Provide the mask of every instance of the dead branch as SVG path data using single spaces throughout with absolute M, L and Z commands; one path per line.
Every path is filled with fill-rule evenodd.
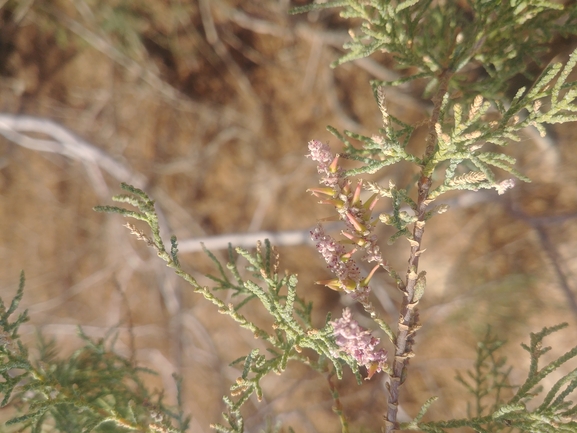
M 55 122 L 49 119 L 23 115 L 0 113 L 0 134 L 9 140 L 23 147 L 33 150 L 60 154 L 79 161 L 92 168 L 97 166 L 119 181 L 126 182 L 143 189 L 147 182 L 146 176 L 134 171 L 112 157 L 104 151 L 75 135 L 67 129 Z M 34 138 L 25 133 L 39 133 L 51 137 L 50 139 Z M 97 189 L 99 193 L 103 192 L 101 184 Z

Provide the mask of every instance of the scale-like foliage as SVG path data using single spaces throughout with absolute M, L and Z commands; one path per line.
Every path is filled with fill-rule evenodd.
M 171 252 L 167 251 L 161 238 L 158 221 L 153 202 L 146 193 L 130 185 L 122 184 L 122 188 L 130 193 L 113 197 L 114 201 L 134 205 L 138 211 L 112 206 L 97 206 L 94 210 L 114 213 L 146 222 L 151 229 L 151 237 L 127 223 L 132 233 L 155 249 L 158 255 L 181 277 L 190 284 L 195 292 L 201 294 L 218 308 L 218 312 L 229 316 L 242 327 L 251 331 L 255 337 L 268 343 L 268 355 L 263 355 L 256 349 L 245 356 L 235 360 L 230 364 L 242 366 L 242 374 L 231 387 L 231 397 L 223 398 L 229 411 L 223 415 L 229 426 L 217 424 L 213 426 L 219 432 L 242 432 L 244 428 L 240 409 L 254 393 L 258 400 L 262 400 L 261 380 L 270 373 L 280 374 L 285 370 L 289 361 L 301 362 L 320 372 L 328 373 L 332 367 L 338 378 L 342 378 L 342 364 L 348 364 L 361 382 L 357 361 L 351 356 L 341 352 L 335 343 L 329 314 L 323 329 L 314 329 L 311 320 L 312 305 L 296 294 L 297 276 L 280 274 L 278 255 L 267 239 L 264 244 L 258 243 L 255 254 L 238 247 L 235 251 L 229 245 L 229 260 L 225 269 L 210 251 L 204 250 L 215 264 L 218 275 L 207 275 L 216 284 L 210 288 L 199 285 L 195 279 L 183 269 L 178 259 L 178 245 L 175 237 L 171 238 Z M 258 300 L 274 320 L 273 333 L 258 326 L 242 313 L 243 308 L 248 303 Z M 215 295 L 221 290 L 231 290 L 236 303 L 227 304 Z M 251 275 L 251 279 L 243 278 L 235 253 L 248 262 L 244 269 Z M 316 360 L 304 355 L 302 349 L 312 349 L 317 355 Z
M 58 358 L 55 342 L 47 342 L 39 336 L 39 358 L 32 361 L 17 332 L 19 326 L 28 319 L 26 311 L 22 313 L 12 322 L 8 319 L 15 311 L 23 295 L 24 277 L 22 273 L 19 289 L 9 308 L 5 310 L 4 303 L 0 299 L 0 331 L 2 338 L 0 349 L 0 370 L 4 381 L 0 383 L 0 392 L 3 396 L 1 406 L 14 408 L 18 414 L 7 421 L 6 426 L 15 425 L 22 431 L 28 429 L 34 432 L 44 431 L 48 428 L 63 432 L 88 432 L 93 430 L 113 432 L 135 431 L 176 433 L 186 431 L 189 421 L 180 406 L 176 412 L 163 404 L 163 395 L 147 390 L 141 375 L 155 373 L 134 365 L 132 361 L 116 354 L 114 350 L 115 333 L 113 329 L 108 337 L 94 342 L 79 329 L 79 335 L 83 343 L 82 347 L 66 358 Z
M 577 423 L 574 419 L 577 409 L 577 405 L 568 399 L 577 387 L 577 368 L 560 378 L 544 395 L 543 381 L 552 373 L 566 363 L 577 358 L 577 346 L 553 361 L 539 368 L 542 356 L 552 348 L 543 346 L 543 340 L 548 336 L 565 328 L 567 323 L 551 327 L 546 327 L 537 333 L 531 333 L 530 345 L 521 345 L 529 353 L 531 364 L 527 378 L 521 386 L 515 386 L 510 383 L 509 376 L 512 366 L 507 366 L 505 358 L 496 354 L 503 344 L 488 332 L 484 340 L 478 344 L 477 357 L 474 370 L 467 372 L 468 379 L 458 374 L 457 379 L 475 397 L 474 405 L 468 407 L 469 418 L 437 422 L 421 422 L 422 417 L 433 401 L 429 401 L 419 415 L 412 422 L 404 424 L 403 428 L 434 433 L 444 432 L 450 429 L 468 427 L 478 432 L 518 431 L 523 432 L 577 432 Z M 542 400 L 539 405 L 533 402 Z M 492 401 L 484 403 L 488 398 Z
M 280 272 L 278 254 L 269 242 L 258 243 L 255 252 L 229 246 L 228 263 L 224 266 L 207 250 L 216 268 L 212 287 L 201 286 L 179 261 L 177 240 L 173 235 L 168 249 L 163 242 L 153 200 L 142 190 L 123 183 L 125 194 L 114 197 L 115 201 L 133 206 L 136 210 L 113 206 L 97 206 L 96 211 L 115 213 L 147 223 L 150 235 L 127 223 L 130 232 L 151 247 L 170 268 L 217 309 L 266 344 L 266 355 L 255 349 L 230 363 L 239 368 L 239 376 L 224 399 L 227 410 L 223 415 L 226 425 L 212 425 L 218 432 L 241 433 L 245 430 L 241 407 L 252 397 L 263 398 L 262 379 L 270 373 L 281 374 L 291 362 L 300 362 L 326 376 L 343 432 L 350 431 L 345 409 L 332 378 L 340 379 L 347 364 L 360 382 L 359 366 L 367 367 L 367 379 L 379 371 L 389 375 L 384 430 L 389 433 L 400 428 L 433 432 L 464 427 L 479 431 L 577 432 L 577 406 L 568 400 L 577 387 L 577 368 L 565 375 L 545 392 L 540 387 L 553 371 L 577 357 L 577 347 L 542 367 L 543 339 L 562 328 L 562 324 L 531 335 L 531 343 L 524 346 L 532 360 L 526 381 L 518 387 L 509 383 L 509 368 L 497 352 L 502 343 L 489 333 L 478 347 L 475 368 L 457 380 L 475 397 L 466 418 L 423 423 L 423 418 L 436 399 L 430 398 L 411 422 L 400 424 L 397 418 L 402 383 L 406 380 L 415 334 L 421 326 L 417 307 L 426 290 L 426 272 L 418 269 L 425 226 L 432 216 L 447 209 L 439 200 L 443 193 L 454 190 L 494 189 L 501 194 L 514 185 L 513 179 L 498 180 L 503 171 L 523 181 L 529 180 L 514 168 L 515 160 L 500 149 L 521 138 L 521 131 L 530 126 L 545 135 L 548 125 L 577 120 L 577 84 L 568 80 L 577 62 L 576 50 L 565 64 L 548 64 L 544 55 L 553 38 L 577 34 L 577 4 L 538 0 L 482 0 L 458 1 L 406 0 L 336 0 L 296 8 L 295 12 L 341 7 L 341 16 L 361 25 L 350 32 L 351 41 L 344 46 L 346 53 L 333 65 L 383 52 L 391 56 L 403 76 L 394 82 L 371 82 L 383 124 L 376 135 L 368 136 L 328 127 L 344 144 L 344 151 L 334 155 L 328 146 L 316 140 L 309 142 L 310 157 L 316 162 L 323 187 L 309 189 L 322 203 L 333 207 L 344 228 L 336 240 L 319 225 L 311 233 L 319 251 L 337 278 L 320 283 L 352 296 L 395 347 L 388 365 L 385 350 L 376 348 L 379 341 L 355 321 L 349 308 L 334 322 L 328 314 L 323 328 L 315 329 L 311 320 L 312 306 L 297 294 L 297 276 Z M 49 428 L 59 431 L 152 431 L 171 432 L 184 431 L 189 423 L 180 406 L 174 411 L 163 404 L 162 395 L 148 392 L 140 375 L 146 372 L 114 352 L 114 333 L 100 341 L 92 341 L 79 330 L 84 346 L 66 359 L 57 358 L 55 345 L 40 338 L 40 358 L 33 362 L 18 335 L 18 327 L 27 320 L 26 311 L 10 321 L 23 295 L 23 275 L 18 292 L 8 309 L 0 299 L 0 353 L 2 406 L 11 405 L 18 413 L 9 423 L 38 433 Z M 418 81 L 432 109 L 423 124 L 428 132 L 419 154 L 409 149 L 415 127 L 392 115 L 387 108 L 386 88 Z M 384 269 L 402 293 L 396 330 L 381 318 L 372 303 L 369 282 L 377 270 Z M 411 246 L 406 272 L 398 272 L 387 263 L 374 230 L 379 221 L 395 229 L 388 242 L 405 237 Z M 363 176 L 402 162 L 412 164 L 418 172 L 416 185 L 383 185 L 364 181 Z M 268 313 L 273 324 L 271 331 L 258 326 L 249 317 L 248 303 L 257 303 Z M 379 197 L 391 200 L 392 210 L 375 218 L 371 214 Z M 356 260 L 376 263 L 368 275 L 362 275 Z M 517 90 L 512 82 L 520 76 L 534 84 Z M 359 166 L 346 170 L 338 164 L 341 159 L 355 160 Z M 234 302 L 226 303 L 218 295 L 227 290 Z M 361 198 L 363 188 L 374 194 L 366 201 Z M 352 188 L 352 176 L 361 176 L 356 188 Z
M 344 46 L 347 53 L 334 63 L 333 67 L 346 62 L 381 52 L 393 54 L 397 67 L 410 69 L 410 75 L 395 83 L 375 82 L 381 85 L 395 85 L 415 79 L 428 79 L 432 88 L 438 84 L 439 71 L 449 70 L 456 74 L 450 88 L 462 92 L 461 99 L 467 101 L 479 94 L 486 98 L 502 97 L 509 85 L 511 79 L 520 74 L 533 78 L 527 67 L 528 62 L 534 62 L 539 66 L 543 64 L 540 55 L 548 50 L 548 44 L 555 35 L 568 36 L 577 32 L 577 5 L 571 2 L 564 6 L 558 2 L 534 0 L 448 2 L 435 2 L 431 0 L 345 0 L 341 1 L 314 2 L 310 5 L 294 8 L 292 13 L 340 7 L 342 18 L 357 19 L 361 22 L 360 27 L 351 31 L 351 41 Z M 475 79 L 470 80 L 472 72 Z

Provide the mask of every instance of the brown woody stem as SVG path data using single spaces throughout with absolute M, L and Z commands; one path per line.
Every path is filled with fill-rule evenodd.
M 448 90 L 448 86 L 452 73 L 448 69 L 439 76 L 440 85 L 437 92 L 433 98 L 434 108 L 430 119 L 425 154 L 423 158 L 422 174 L 418 182 L 417 220 L 414 226 L 412 243 L 405 284 L 400 288 L 404 293 L 399 316 L 397 337 L 395 343 L 395 357 L 393 361 L 392 374 L 388 386 L 389 396 L 386 417 L 386 433 L 391 433 L 399 428 L 397 418 L 400 387 L 406 378 L 407 366 L 410 358 L 414 356 L 412 349 L 414 335 L 419 327 L 418 314 L 416 307 L 418 300 L 413 299 L 415 291 L 422 240 L 424 233 L 426 212 L 428 204 L 429 191 L 432 183 L 431 175 L 424 175 L 424 167 L 433 156 L 436 150 L 437 138 L 436 124 L 438 123 L 443 99 Z

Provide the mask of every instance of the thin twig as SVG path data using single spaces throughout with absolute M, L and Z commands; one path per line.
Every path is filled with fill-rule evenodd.
M 133 185 L 141 189 L 145 188 L 147 181 L 145 176 L 135 171 L 118 161 L 101 149 L 74 134 L 61 125 L 49 119 L 29 116 L 0 113 L 0 135 L 19 145 L 33 150 L 60 154 L 83 162 L 87 168 L 95 164 L 120 182 L 125 182 Z M 281 246 L 301 245 L 310 243 L 309 228 L 276 232 L 264 231 L 252 233 L 238 233 L 179 240 L 179 252 L 188 253 L 202 251 L 201 242 L 207 248 L 214 251 L 228 248 L 228 243 L 245 248 L 252 248 L 258 240 L 269 239 L 274 245 Z M 445 202 L 451 207 L 468 207 L 482 201 L 492 199 L 490 195 L 481 193 L 465 193 Z M 34 138 L 24 134 L 24 132 L 47 134 L 55 139 L 49 139 Z M 161 210 L 158 218 L 164 219 Z
M 233 78 L 233 85 L 239 89 L 243 97 L 250 103 L 251 121 L 254 131 L 260 131 L 264 120 L 263 107 L 259 97 L 254 90 L 250 81 L 240 66 L 235 61 L 218 35 L 211 11 L 211 3 L 207 0 L 199 0 L 199 10 L 208 43 L 212 46 L 216 54 L 221 58 L 229 72 Z
M 561 266 L 561 261 L 558 253 L 546 230 L 546 226 L 551 224 L 555 225 L 568 220 L 577 218 L 577 214 L 573 213 L 564 215 L 547 216 L 539 217 L 532 217 L 526 214 L 516 206 L 510 205 L 507 210 L 514 216 L 528 223 L 537 233 L 542 249 L 548 257 L 570 308 L 573 315 L 577 320 L 577 300 L 573 291 L 568 282 L 569 278 L 566 275 Z
M 115 63 L 127 69 L 131 74 L 139 77 L 146 83 L 162 95 L 166 101 L 179 110 L 208 114 L 215 119 L 223 119 L 229 122 L 246 123 L 246 119 L 240 117 L 239 113 L 228 106 L 219 106 L 215 104 L 200 103 L 194 100 L 162 79 L 150 68 L 137 62 L 120 51 L 103 36 L 90 30 L 77 21 L 54 8 L 50 8 L 45 11 L 57 19 L 68 29 L 79 37 L 92 47 L 109 58 Z M 253 115 L 251 112 L 251 120 Z
M 202 247 L 201 243 L 208 249 L 212 251 L 228 248 L 229 243 L 236 247 L 249 248 L 253 248 L 258 240 L 269 239 L 273 245 L 280 246 L 286 246 L 301 245 L 311 243 L 310 236 L 310 229 L 297 230 L 277 232 L 263 231 L 252 233 L 243 233 L 229 234 L 193 239 L 188 239 L 180 241 L 178 247 L 180 253 L 189 252 L 187 253 L 202 251 Z
M 82 162 L 88 165 L 95 164 L 119 181 L 127 182 L 139 188 L 145 187 L 147 180 L 145 176 L 132 170 L 116 160 L 102 150 L 77 136 L 64 127 L 49 119 L 23 115 L 0 114 L 0 135 L 21 146 L 33 150 L 60 154 Z M 23 133 L 40 133 L 52 137 L 52 139 L 33 138 Z
M 397 419 L 400 387 L 404 381 L 407 374 L 406 370 L 409 360 L 413 355 L 412 348 L 414 335 L 420 326 L 416 307 L 419 300 L 414 300 L 415 289 L 418 279 L 418 268 L 425 225 L 429 193 L 432 182 L 432 173 L 425 173 L 425 167 L 428 161 L 435 153 L 437 141 L 436 125 L 439 119 L 442 101 L 448 90 L 448 86 L 451 76 L 450 71 L 444 71 L 439 78 L 439 87 L 433 99 L 434 108 L 429 123 L 429 130 L 425 155 L 423 157 L 422 173 L 418 183 L 417 215 L 417 221 L 414 225 L 410 258 L 404 287 L 398 287 L 404 292 L 398 324 L 397 338 L 395 342 L 395 357 L 393 363 L 392 372 L 388 386 L 389 394 L 388 405 L 386 417 L 386 432 L 391 433 L 399 428 Z
M 121 303 L 124 305 L 129 339 L 128 343 L 130 354 L 129 358 L 131 363 L 135 368 L 137 366 L 136 357 L 136 347 L 134 331 L 134 322 L 131 307 L 130 309 L 130 304 L 126 295 L 125 288 L 120 285 L 119 280 L 115 278 L 114 285 L 121 299 Z
M 89 172 L 96 173 L 101 178 L 100 169 L 104 170 L 118 181 L 127 182 L 142 189 L 147 185 L 148 181 L 145 176 L 131 169 L 118 161 L 101 149 L 78 137 L 67 129 L 52 120 L 30 116 L 6 114 L 0 113 L 0 135 L 19 145 L 33 150 L 60 154 L 83 163 Z M 172 319 L 175 333 L 179 335 L 181 327 L 178 323 L 180 315 L 181 303 L 179 290 L 175 282 L 175 276 L 171 273 L 163 272 L 158 286 L 169 314 Z M 161 209 L 157 209 L 158 216 L 162 231 L 167 235 L 170 231 L 168 223 Z M 94 184 L 96 190 L 99 194 L 107 196 L 109 191 L 103 178 L 101 183 Z M 50 139 L 33 138 L 23 133 L 31 133 L 47 135 Z M 179 356 L 174 358 L 180 360 Z
M 260 19 L 250 16 L 241 10 L 237 8 L 230 7 L 226 4 L 219 3 L 219 6 L 229 19 L 239 26 L 243 28 L 259 34 L 268 35 L 284 39 L 292 39 L 293 36 L 291 31 L 287 28 L 276 23 Z
M 296 27 L 295 32 L 297 36 L 312 43 L 320 43 L 343 51 L 343 45 L 351 39 L 347 32 L 341 31 L 331 31 L 315 29 L 308 25 L 300 22 Z M 400 74 L 385 67 L 381 64 L 369 58 L 361 58 L 351 62 L 358 67 L 364 70 L 377 80 L 386 81 L 394 81 L 400 79 Z M 409 83 L 394 87 L 387 88 L 387 95 L 398 104 L 407 107 L 414 107 L 418 113 L 424 111 L 426 107 L 426 103 L 398 89 L 409 90 Z

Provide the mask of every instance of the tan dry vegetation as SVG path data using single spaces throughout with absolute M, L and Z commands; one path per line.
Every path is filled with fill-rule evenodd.
M 306 230 L 331 210 L 318 206 L 304 191 L 318 182 L 314 165 L 304 158 L 308 139 L 329 140 L 336 150 L 339 144 L 323 128 L 327 124 L 364 133 L 375 131 L 380 117 L 367 80 L 390 77 L 390 59 L 362 60 L 330 71 L 327 64 L 339 55 L 338 47 L 346 37 L 346 27 L 334 12 L 287 17 L 287 1 L 80 1 L 76 2 L 39 0 L 35 2 L 9 2 L 0 7 L 0 109 L 2 113 L 37 116 L 53 120 L 115 159 L 135 175 L 130 180 L 106 171 L 92 161 L 23 148 L 16 140 L 1 139 L 0 198 L 2 209 L 0 283 L 3 300 L 13 295 L 20 269 L 26 270 L 27 282 L 23 306 L 30 309 L 32 321 L 22 329 L 26 341 L 34 342 L 37 327 L 61 344 L 63 356 L 78 346 L 75 326 L 81 324 L 89 336 L 101 337 L 112 327 L 119 326 L 119 350 L 130 355 L 129 328 L 134 334 L 137 360 L 162 374 L 150 380 L 150 386 L 165 387 L 173 397 L 172 371 L 179 371 L 185 378 L 185 403 L 193 418 L 191 432 L 209 431 L 209 423 L 220 422 L 221 397 L 239 374 L 227 364 L 259 343 L 197 296 L 167 270 L 146 245 L 131 238 L 120 217 L 93 213 L 93 205 L 109 203 L 121 180 L 137 182 L 156 199 L 167 229 L 182 240 L 261 231 Z M 551 128 L 551 138 L 541 139 L 532 134 L 507 150 L 519 158 L 519 169 L 534 179 L 531 185 L 520 185 L 501 199 L 495 193 L 461 194 L 449 197 L 453 209 L 428 224 L 422 267 L 429 272 L 428 295 L 422 303 L 423 325 L 403 397 L 403 411 L 413 416 L 429 395 L 441 396 L 431 412 L 435 418 L 464 415 L 463 395 L 453 379 L 455 370 L 471 367 L 475 342 L 489 324 L 510 340 L 511 360 L 521 359 L 517 342 L 541 327 L 568 320 L 573 327 L 555 340 L 557 354 L 573 344 L 577 311 L 571 310 L 552 262 L 556 262 L 574 292 L 577 196 L 577 164 L 573 125 Z M 265 427 L 267 419 L 277 419 L 301 432 L 339 431 L 325 378 L 301 366 L 291 365 L 283 377 L 265 380 L 265 402 L 249 404 L 247 426 L 251 432 Z M 281 267 L 299 274 L 301 294 L 316 304 L 315 321 L 320 326 L 328 309 L 336 314 L 351 301 L 313 283 L 326 276 L 322 262 L 309 245 L 281 246 Z M 384 374 L 358 388 L 349 374 L 341 388 L 342 401 L 353 424 L 377 430 L 385 407 Z M 420 100 L 419 88 L 389 91 L 389 109 L 406 122 L 422 122 L 428 106 Z M 393 305 L 400 297 L 382 275 L 376 278 L 375 291 L 389 321 L 397 320 Z M 181 260 L 198 275 L 215 271 L 203 253 L 183 253 Z M 408 255 L 407 245 L 400 240 L 394 247 L 384 247 L 388 261 L 402 270 Z M 399 185 L 410 183 L 415 171 L 402 165 L 378 176 L 381 181 L 392 179 Z M 513 375 L 521 381 L 526 362 L 519 361 Z M 255 308 L 254 319 L 265 325 L 269 319 Z M 417 130 L 413 145 L 418 150 L 423 131 Z M 561 45 L 552 47 L 562 60 L 566 49 Z M 29 134 L 35 138 L 51 139 L 47 134 Z M 214 251 L 224 260 L 224 251 Z

